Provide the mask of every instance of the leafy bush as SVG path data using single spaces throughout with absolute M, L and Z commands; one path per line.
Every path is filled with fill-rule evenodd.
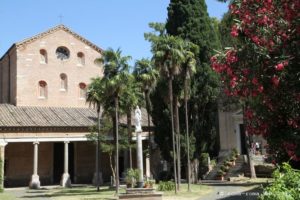
M 238 155 L 238 151 L 237 148 L 233 148 L 232 151 L 233 156 L 234 155 Z
M 217 175 L 219 176 L 223 176 L 227 173 L 222 170 L 218 170 Z
M 215 159 L 212 159 L 210 163 L 211 166 L 213 167 L 217 166 L 215 165 L 217 164 Z
M 128 169 L 126 172 L 126 183 L 128 184 L 132 184 L 130 185 L 134 186 L 139 178 L 140 174 L 140 171 L 137 169 Z
M 258 198 L 261 200 L 299 200 L 300 198 L 300 171 L 298 170 L 292 169 L 292 167 L 287 163 L 283 163 L 282 167 L 278 169 L 277 169 L 273 172 L 274 182 L 269 186 L 265 188 L 263 194 Z
M 163 182 L 165 181 L 160 181 L 158 187 L 158 191 L 170 191 L 175 190 L 175 183 L 171 181 Z

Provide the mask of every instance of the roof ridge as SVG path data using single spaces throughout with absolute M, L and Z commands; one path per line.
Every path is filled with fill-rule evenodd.
M 102 49 L 85 38 L 71 30 L 71 29 L 62 24 L 60 24 L 56 26 L 38 34 L 30 37 L 19 42 L 17 42 L 14 44 L 18 47 L 23 45 L 28 44 L 36 40 L 37 39 L 41 38 L 59 30 L 63 30 L 71 34 L 76 38 L 88 45 L 92 47 L 92 48 L 100 53 L 104 52 L 103 51 L 103 49 Z

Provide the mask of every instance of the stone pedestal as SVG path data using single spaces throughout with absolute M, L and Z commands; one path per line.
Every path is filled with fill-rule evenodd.
M 137 179 L 137 184 L 138 188 L 143 188 L 143 181 L 144 183 L 143 176 L 143 155 L 142 144 L 142 140 L 141 131 L 137 131 L 139 132 L 136 132 L 137 142 L 136 140 L 137 144 L 137 169 L 140 171 L 140 175 L 138 181 Z
M 39 189 L 40 187 L 40 183 L 39 176 L 37 175 L 32 175 L 31 180 L 29 185 L 30 189 Z
M 68 173 L 64 173 L 62 176 L 61 182 L 61 186 L 64 187 L 71 187 L 71 183 L 70 176 Z
M 119 199 L 130 200 L 130 199 L 139 200 L 162 200 L 162 193 L 158 193 L 152 188 L 127 188 L 125 194 L 121 194 L 119 195 Z

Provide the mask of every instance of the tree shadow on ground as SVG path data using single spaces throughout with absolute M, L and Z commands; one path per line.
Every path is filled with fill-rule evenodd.
M 220 197 L 219 196 L 218 200 L 257 200 L 260 194 L 262 194 L 263 191 L 261 187 L 256 187 L 258 188 L 253 188 L 253 189 L 242 192 L 231 193 L 225 194 L 221 192 L 219 193 Z
M 114 190 L 108 188 L 106 189 L 101 189 L 98 193 L 95 188 L 95 190 L 87 190 L 81 189 L 78 187 L 75 189 L 54 189 L 53 193 L 48 193 L 52 190 L 36 191 L 27 191 L 26 193 L 32 194 L 30 195 L 25 195 L 20 198 L 24 198 L 32 199 L 37 198 L 44 198 L 59 197 L 78 196 L 83 196 L 87 199 L 91 200 L 95 199 L 108 200 L 114 200 L 117 198 L 115 197 L 106 197 L 109 196 L 114 196 L 108 192 L 113 192 Z M 98 196 L 86 198 L 89 196 L 92 196 L 93 195 L 100 195 Z M 103 197 L 100 196 L 103 195 Z M 36 194 L 38 195 L 33 195 Z

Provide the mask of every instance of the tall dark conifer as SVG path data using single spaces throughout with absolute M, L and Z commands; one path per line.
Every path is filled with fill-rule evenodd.
M 213 23 L 216 23 L 208 16 L 205 0 L 171 0 L 168 9 L 168 17 L 166 27 L 168 34 L 179 36 L 194 43 L 199 46 L 200 51 L 196 57 L 197 62 L 196 69 L 196 73 L 191 80 L 191 98 L 188 106 L 190 111 L 189 116 L 191 133 L 193 133 L 196 139 L 196 154 L 192 157 L 196 158 L 200 156 L 201 152 L 209 152 L 212 154 L 218 152 L 217 135 L 217 105 L 216 101 L 219 91 L 219 81 L 218 77 L 211 69 L 209 65 L 209 59 L 214 53 L 214 49 L 220 49 L 220 41 Z M 180 112 L 180 120 L 182 123 L 181 127 L 184 129 L 184 112 Z M 181 106 L 180 110 L 183 110 L 183 106 Z

